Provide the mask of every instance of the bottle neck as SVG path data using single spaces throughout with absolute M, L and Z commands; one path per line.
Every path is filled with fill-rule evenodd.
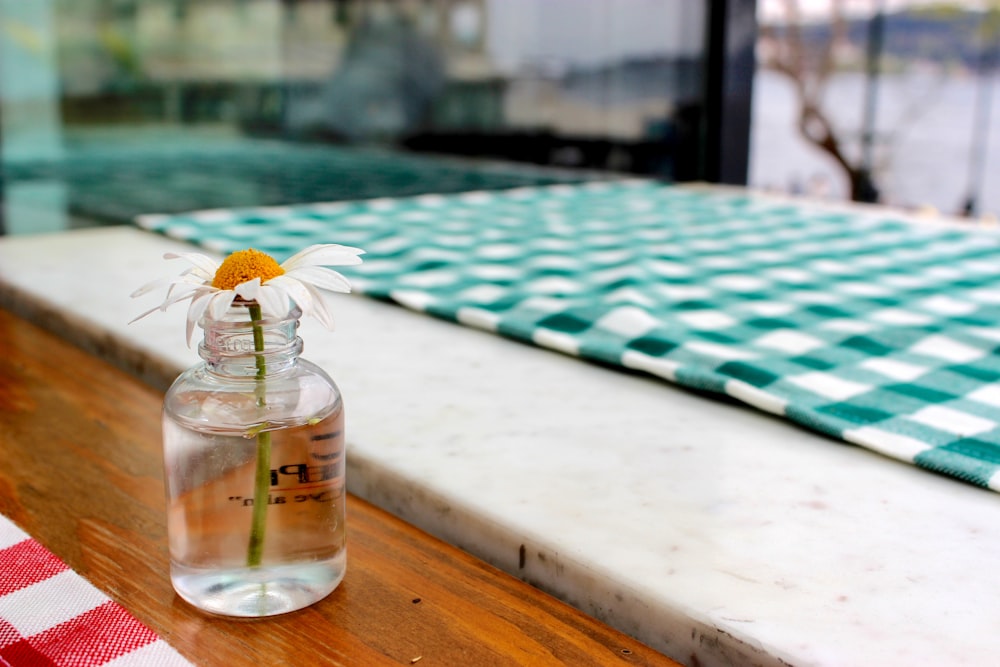
M 278 374 L 294 366 L 303 348 L 303 344 L 297 333 L 301 311 L 294 307 L 284 317 L 268 317 L 255 321 L 251 320 L 251 309 L 245 304 L 236 304 L 220 319 L 214 319 L 207 314 L 200 322 L 205 334 L 197 350 L 211 372 L 221 375 L 240 377 L 261 377 Z

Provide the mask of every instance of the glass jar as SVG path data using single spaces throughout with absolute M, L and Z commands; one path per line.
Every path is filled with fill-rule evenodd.
M 295 307 L 284 318 L 262 319 L 257 304 L 235 303 L 222 319 L 203 318 L 204 339 L 198 350 L 204 361 L 180 375 L 165 395 L 163 418 L 164 454 L 172 585 L 181 597 L 200 609 L 221 615 L 257 617 L 293 611 L 320 600 L 338 587 L 346 568 L 344 415 L 340 390 L 322 369 L 299 357 L 304 345 L 296 333 L 301 312 Z

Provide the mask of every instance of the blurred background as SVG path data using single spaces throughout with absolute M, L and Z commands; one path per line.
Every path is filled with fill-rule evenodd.
M 1000 41 L 1000 3 L 993 1 L 935 2 L 916 0 L 761 0 L 758 6 L 758 32 L 749 183 L 755 187 L 814 196 L 875 202 L 923 212 L 994 219 L 1000 210 L 1000 163 L 995 159 L 1000 148 L 1000 134 L 993 100 Z
M 129 220 L 137 214 L 226 206 L 250 206 L 532 185 L 638 173 L 673 180 L 706 177 L 705 141 L 708 5 L 688 0 L 409 0 L 389 1 L 265 0 L 0 0 L 0 140 L 6 232 L 11 233 Z
M 0 0 L 0 190 L 3 233 L 33 233 L 86 225 L 129 223 L 137 214 L 489 189 L 638 176 L 671 182 L 708 181 L 825 198 L 846 199 L 980 217 L 1000 212 L 995 146 L 1000 132 L 992 130 L 997 11 L 988 3 L 738 0 Z

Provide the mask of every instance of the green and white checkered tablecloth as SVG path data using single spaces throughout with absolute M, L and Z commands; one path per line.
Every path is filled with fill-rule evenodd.
M 139 218 L 143 227 L 219 251 L 256 247 L 280 258 L 315 242 L 336 242 L 366 248 L 366 262 L 348 273 L 360 291 L 444 318 L 587 359 L 648 373 L 682 385 L 722 394 L 832 436 L 979 485 L 1000 489 L 1000 231 L 894 219 L 885 212 L 839 212 L 738 193 L 696 191 L 639 180 L 247 210 L 224 210 Z

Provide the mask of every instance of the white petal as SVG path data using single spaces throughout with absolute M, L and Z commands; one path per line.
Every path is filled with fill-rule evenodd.
M 289 299 L 285 291 L 277 287 L 271 286 L 270 281 L 262 286 L 257 296 L 257 300 L 260 304 L 264 313 L 275 316 L 282 317 L 288 313 L 288 303 Z
M 129 295 L 133 298 L 141 296 L 163 286 L 179 284 L 194 285 L 204 285 L 208 280 L 201 275 L 201 271 L 195 267 L 186 270 L 176 277 L 161 278 L 148 282 Z
M 210 273 L 205 271 L 200 268 L 191 266 L 180 274 L 183 276 L 193 276 L 202 282 L 205 283 L 211 284 L 214 279 L 214 273 Z
M 267 283 L 270 287 L 281 290 L 301 308 L 305 314 L 311 306 L 311 296 L 303 283 L 291 277 L 286 274 L 272 278 Z
M 302 311 L 304 315 L 316 317 L 326 328 L 332 328 L 332 320 L 322 301 L 322 296 L 312 286 L 285 275 L 269 279 L 268 284 L 281 289 L 295 302 Z
M 197 295 L 201 290 L 194 288 L 178 296 L 173 296 L 168 293 L 167 297 L 160 304 L 131 321 L 133 322 L 144 317 L 152 312 L 157 310 L 164 311 L 170 306 L 174 304 L 191 298 Z
M 218 289 L 209 285 L 192 275 L 187 275 L 172 280 L 166 296 L 168 301 L 178 289 L 184 290 L 182 294 L 194 291 L 198 292 L 207 291 L 215 291 Z
M 189 306 L 187 317 L 186 330 L 186 339 L 189 348 L 191 344 L 192 334 L 196 323 L 202 316 L 212 298 L 212 292 L 205 291 L 194 298 Z
M 176 284 L 171 286 L 171 290 L 168 293 L 167 298 L 161 306 L 164 311 L 168 306 L 191 297 L 206 293 L 213 293 L 218 291 L 216 288 L 202 284 L 196 285 L 180 285 Z M 181 288 L 181 293 L 175 296 L 171 293 L 179 287 Z
M 235 287 L 234 292 L 246 301 L 255 301 L 261 285 L 261 281 L 260 277 L 256 277 L 240 284 Z
M 128 324 L 131 324 L 141 319 L 142 319 L 150 314 L 159 310 L 159 305 L 142 313 L 136 317 L 130 320 Z
M 159 278 L 143 285 L 130 294 L 131 299 L 143 295 L 161 287 L 170 284 L 177 279 L 173 278 Z
M 293 278 L 305 283 L 308 283 L 320 288 L 343 293 L 349 293 L 351 290 L 351 284 L 343 275 L 336 271 L 318 266 L 304 266 L 290 270 L 286 274 L 289 278 Z
M 163 311 L 172 304 L 194 297 L 195 291 L 187 294 L 167 300 L 132 319 L 129 323 L 130 324 L 145 317 L 150 314 L 157 311 Z
M 339 266 L 354 265 L 363 263 L 359 255 L 364 254 L 364 250 L 352 247 L 333 244 L 317 244 L 309 247 L 297 253 L 280 265 L 286 272 L 304 266 Z
M 303 285 L 312 297 L 312 314 L 323 326 L 329 330 L 334 330 L 334 321 L 329 311 L 326 306 L 324 297 L 318 290 L 308 283 L 303 283 Z
M 198 253 L 177 253 L 169 252 L 164 254 L 164 259 L 172 259 L 179 258 L 187 261 L 198 269 L 204 272 L 210 276 L 214 276 L 220 264 L 208 256 Z
M 230 290 L 220 290 L 211 297 L 208 307 L 210 314 L 213 319 L 219 320 L 223 318 L 230 307 L 236 295 L 234 291 Z

